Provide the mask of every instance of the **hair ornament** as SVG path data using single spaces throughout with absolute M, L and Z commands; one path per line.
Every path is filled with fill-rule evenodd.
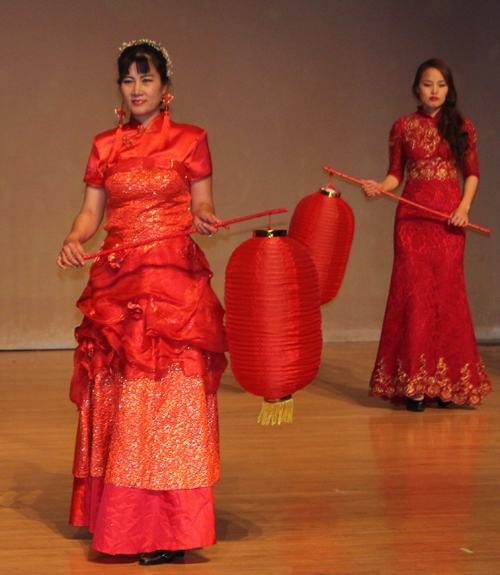
M 173 74 L 172 70 L 173 66 L 170 58 L 166 48 L 159 43 L 152 40 L 146 39 L 142 39 L 138 40 L 134 40 L 127 43 L 125 41 L 119 49 L 120 53 L 124 51 L 127 48 L 143 44 L 147 44 L 156 50 L 162 53 L 166 61 L 167 65 L 167 76 L 169 77 Z

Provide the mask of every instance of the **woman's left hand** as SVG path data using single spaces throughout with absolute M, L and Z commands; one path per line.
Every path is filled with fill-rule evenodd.
M 468 210 L 464 207 L 460 205 L 450 216 L 447 223 L 458 227 L 466 227 L 469 222 L 468 214 Z
M 193 222 L 198 229 L 198 233 L 209 236 L 213 233 L 217 233 L 218 228 L 210 224 L 220 223 L 222 221 L 212 212 L 210 210 L 201 208 L 196 213 L 193 218 Z

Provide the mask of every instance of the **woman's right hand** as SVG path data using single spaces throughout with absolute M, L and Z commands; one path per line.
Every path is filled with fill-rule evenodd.
M 362 186 L 362 188 L 364 192 L 367 197 L 374 197 L 380 194 L 381 193 L 380 189 L 381 185 L 373 180 L 361 180 Z
M 61 269 L 65 270 L 69 267 L 76 269 L 85 265 L 85 261 L 83 257 L 86 253 L 80 241 L 69 236 L 65 240 L 63 246 L 57 259 L 57 264 Z

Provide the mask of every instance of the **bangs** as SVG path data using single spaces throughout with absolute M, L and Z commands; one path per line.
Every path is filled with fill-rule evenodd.
M 150 60 L 146 54 L 140 53 L 133 53 L 121 58 L 118 63 L 119 73 L 119 78 L 118 83 L 120 84 L 126 76 L 130 73 L 130 69 L 133 63 L 135 62 L 137 70 L 139 74 L 148 74 L 151 69 L 151 64 Z
M 150 72 L 150 61 L 148 57 L 146 55 L 142 54 L 137 54 L 134 60 L 136 64 L 137 70 L 139 74 L 146 74 Z M 132 62 L 130 62 L 131 66 Z M 129 68 L 130 70 L 130 65 Z

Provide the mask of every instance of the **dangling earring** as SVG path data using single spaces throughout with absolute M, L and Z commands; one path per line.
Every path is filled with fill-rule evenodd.
M 124 104 L 123 101 L 120 108 L 114 110 L 119 119 L 119 124 L 115 134 L 114 142 L 107 160 L 106 161 L 108 167 L 117 158 L 123 145 L 123 119 L 126 115 L 124 109 Z
M 162 101 L 161 105 L 165 112 L 166 111 L 168 114 L 168 107 L 169 103 L 173 100 L 174 96 L 169 94 L 168 92 L 162 97 Z
M 119 109 L 115 109 L 115 114 L 118 116 L 119 120 L 119 125 L 122 126 L 123 124 L 123 120 L 126 114 L 124 110 L 124 104 L 122 101 L 122 104 L 120 108 Z

